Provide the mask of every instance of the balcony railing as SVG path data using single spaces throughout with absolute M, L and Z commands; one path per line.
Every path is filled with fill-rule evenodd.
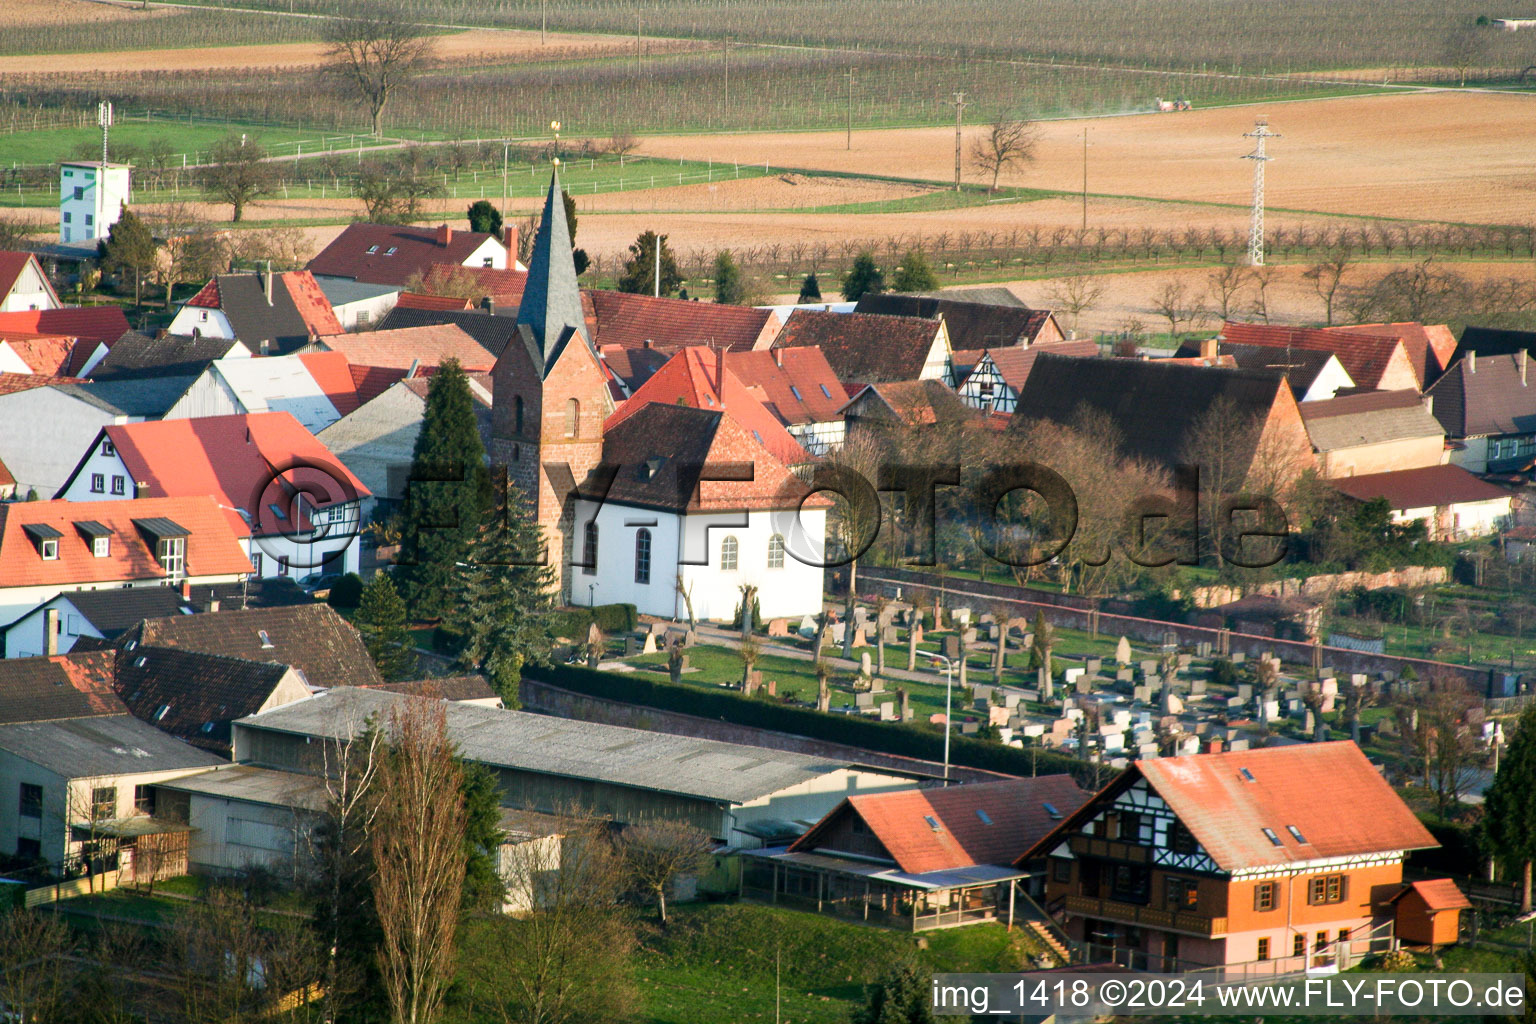
M 1227 933 L 1227 918 L 1213 917 L 1186 911 L 1171 911 L 1087 896 L 1067 895 L 1064 901 L 1064 910 L 1076 915 L 1128 922 L 1154 928 L 1190 933 L 1204 937 L 1219 937 Z
M 1070 836 L 1069 847 L 1074 855 L 1098 857 L 1111 860 L 1144 864 L 1150 861 L 1150 847 L 1116 840 L 1108 840 L 1081 834 Z

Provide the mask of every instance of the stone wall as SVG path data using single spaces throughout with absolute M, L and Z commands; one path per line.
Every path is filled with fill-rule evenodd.
M 1298 579 L 1280 579 L 1242 588 L 1229 585 L 1213 585 L 1190 588 L 1189 595 L 1195 607 L 1204 609 L 1215 608 L 1249 596 L 1263 596 L 1280 598 L 1295 597 L 1326 599 L 1340 593 L 1355 589 L 1410 588 L 1444 584 L 1450 578 L 1447 568 L 1410 566 L 1402 569 L 1379 573 L 1355 572 L 1316 575 Z

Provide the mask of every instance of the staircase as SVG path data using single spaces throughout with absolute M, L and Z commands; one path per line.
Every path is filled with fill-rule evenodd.
M 1059 966 L 1066 966 L 1072 962 L 1071 953 L 1058 929 L 1049 920 L 1029 919 L 1024 922 L 1029 932 L 1051 951 Z

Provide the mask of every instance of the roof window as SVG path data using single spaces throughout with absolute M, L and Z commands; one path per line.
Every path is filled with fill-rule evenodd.
M 1263 827 L 1262 831 L 1267 839 L 1275 846 L 1279 847 L 1283 845 L 1282 841 L 1272 829 Z
M 1293 825 L 1286 825 L 1288 831 L 1297 843 L 1309 845 L 1307 841 L 1297 827 Z
M 795 385 L 790 385 L 790 390 L 793 396 L 797 400 L 803 400 L 801 394 Z
M 368 248 L 367 253 L 370 255 L 375 254 L 379 251 L 379 247 L 377 245 L 373 245 Z
M 1240 768 L 1240 775 L 1245 782 L 1251 783 L 1256 781 L 1254 776 L 1251 771 L 1246 767 Z
M 984 825 L 992 825 L 993 821 L 984 809 L 977 808 L 976 811 L 977 816 Z
M 270 649 L 274 647 L 267 630 L 258 630 L 258 635 L 263 649 Z
M 384 253 L 384 255 L 389 256 L 395 255 L 397 251 L 397 247 L 391 245 Z
M 937 819 L 931 815 L 925 815 L 924 819 L 932 831 L 937 832 L 941 832 L 942 828 Z
M 160 707 L 153 716 L 155 721 L 163 720 L 170 710 L 170 705 L 167 704 Z
M 1042 806 L 1052 820 L 1060 820 L 1063 816 L 1061 812 L 1051 802 L 1045 802 Z
M 828 387 L 824 384 L 820 384 L 819 387 L 825 397 L 829 399 L 833 397 Z

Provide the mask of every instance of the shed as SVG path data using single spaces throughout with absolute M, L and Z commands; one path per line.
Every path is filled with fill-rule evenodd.
M 1451 878 L 1414 881 L 1390 900 L 1395 909 L 1395 934 L 1402 942 L 1429 946 L 1432 950 L 1439 946 L 1455 943 L 1459 937 L 1459 915 L 1462 910 L 1471 909 L 1471 903 Z

